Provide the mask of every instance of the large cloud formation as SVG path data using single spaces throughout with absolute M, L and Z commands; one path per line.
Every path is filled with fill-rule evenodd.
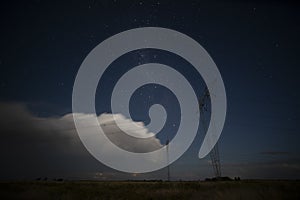
M 64 176 L 67 171 L 74 171 L 74 174 L 79 175 L 75 170 L 88 171 L 97 171 L 110 170 L 102 165 L 91 156 L 83 146 L 76 132 L 73 120 L 73 114 L 67 114 L 63 116 L 42 118 L 33 115 L 24 104 L 16 103 L 0 103 L 0 131 L 1 135 L 0 146 L 1 163 L 2 169 L 0 178 L 7 178 L 14 177 L 23 178 L 35 176 L 37 177 L 45 174 L 58 176 L 59 175 Z M 136 125 L 132 127 L 133 122 L 120 114 L 114 115 L 105 113 L 98 117 L 99 122 L 109 139 L 114 143 L 124 149 L 135 152 L 147 152 L 162 147 L 161 143 L 153 134 L 149 132 L 142 123 L 138 124 L 138 130 Z M 144 140 L 137 139 L 133 140 L 120 130 L 114 120 L 118 120 L 119 124 L 125 124 L 126 131 L 132 131 L 132 135 L 139 137 L 153 136 Z M 77 114 L 86 119 L 89 118 L 90 114 Z M 109 145 L 105 145 L 104 150 L 109 152 Z M 93 126 L 91 123 L 86 126 Z
M 158 139 L 156 138 L 154 133 L 148 131 L 142 122 L 135 122 L 130 119 L 125 118 L 122 114 L 112 114 L 104 113 L 98 116 L 98 120 L 99 124 L 95 123 L 91 118 L 95 116 L 88 114 L 80 114 L 68 114 L 62 118 L 68 121 L 73 120 L 73 115 L 77 115 L 77 118 L 84 121 L 84 125 L 82 127 L 78 127 L 82 130 L 92 128 L 100 125 L 103 131 L 109 139 L 112 142 L 119 147 L 125 150 L 137 153 L 143 153 L 153 151 L 158 149 L 162 147 L 162 145 Z M 110 150 L 109 149 L 105 149 L 104 151 Z M 107 148 L 111 147 L 106 147 Z
M 150 173 L 142 174 L 132 174 L 122 173 L 111 169 L 105 166 L 91 156 L 87 151 L 81 142 L 75 130 L 72 114 L 68 114 L 63 116 L 42 118 L 36 116 L 30 112 L 25 104 L 17 103 L 0 103 L 0 163 L 1 167 L 0 174 L 0 179 L 34 179 L 39 177 L 77 179 L 117 180 L 136 179 L 162 179 L 167 178 L 165 169 Z M 286 152 L 274 151 L 268 151 L 254 154 L 255 158 L 261 158 L 260 162 L 255 162 L 252 157 L 243 156 L 242 160 L 248 160 L 247 164 L 236 157 L 232 160 L 223 158 L 222 163 L 222 170 L 225 175 L 233 177 L 240 176 L 243 178 L 292 178 L 296 179 L 300 177 L 300 162 L 298 156 Z M 153 133 L 149 133 L 143 124 L 139 124 L 139 128 L 129 126 L 133 122 L 120 115 L 103 114 L 98 117 L 100 124 L 111 141 L 125 149 L 136 152 L 150 151 L 161 146 L 160 142 Z M 208 158 L 201 160 L 197 159 L 198 148 L 193 151 L 189 152 L 188 156 L 184 156 L 170 166 L 172 180 L 182 179 L 187 180 L 193 180 L 212 176 L 212 168 L 208 162 Z M 125 123 L 127 130 L 133 130 L 132 135 L 139 136 L 153 136 L 143 144 L 140 140 L 136 140 L 127 141 L 128 138 L 123 138 L 125 134 L 118 128 L 113 120 L 113 117 L 121 123 Z M 86 114 L 79 114 L 84 118 L 91 117 Z M 105 150 L 109 151 L 108 146 Z

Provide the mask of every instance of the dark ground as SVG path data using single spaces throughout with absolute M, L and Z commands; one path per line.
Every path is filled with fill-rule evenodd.
M 86 199 L 84 200 L 93 199 L 217 199 L 273 199 L 300 199 L 300 181 L 261 181 L 255 180 L 247 181 L 232 181 L 210 182 L 135 182 L 107 182 L 79 181 L 61 181 L 57 182 L 53 181 L 15 182 L 0 182 L 0 199 Z

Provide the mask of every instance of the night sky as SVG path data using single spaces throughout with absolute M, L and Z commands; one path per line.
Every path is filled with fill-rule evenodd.
M 128 174 L 108 168 L 92 157 L 83 146 L 74 130 L 73 122 L 67 118 L 72 111 L 72 91 L 77 72 L 81 64 L 90 51 L 107 38 L 123 31 L 141 27 L 162 27 L 172 29 L 188 35 L 204 47 L 218 67 L 225 85 L 227 97 L 227 117 L 221 137 L 218 143 L 224 176 L 247 178 L 300 179 L 300 135 L 298 129 L 300 105 L 299 82 L 300 5 L 289 1 L 189 1 L 121 1 L 117 0 L 107 1 L 37 1 L 19 1 L 1 2 L 0 91 L 0 150 L 1 162 L 0 179 L 34 179 L 39 177 L 75 179 L 95 179 L 99 180 L 116 179 L 166 179 L 166 169 L 144 174 Z M 153 49 L 142 49 L 125 54 L 114 61 L 102 81 L 103 87 L 98 85 L 96 96 L 96 114 L 110 113 L 110 100 L 112 89 L 122 74 L 137 65 L 153 62 L 165 64 L 179 71 L 189 80 L 198 97 L 202 97 L 205 86 L 201 76 L 197 75 L 188 62 L 170 52 Z M 158 103 L 164 106 L 168 114 L 168 118 L 163 130 L 156 136 L 165 145 L 165 133 L 176 132 L 179 120 L 178 101 L 168 89 L 155 85 L 146 85 L 135 92 L 130 105 L 130 110 L 133 120 L 149 123 L 148 109 L 152 104 Z M 186 153 L 170 166 L 172 180 L 196 180 L 214 176 L 208 156 L 200 161 L 197 156 L 204 133 L 200 126 L 196 140 Z

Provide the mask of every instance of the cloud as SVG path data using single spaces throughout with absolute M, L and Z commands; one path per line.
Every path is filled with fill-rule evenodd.
M 71 113 L 58 117 L 38 117 L 33 115 L 24 104 L 18 103 L 4 103 L 0 102 L 0 137 L 1 135 L 0 145 L 1 167 L 0 178 L 21 177 L 30 177 L 39 176 L 43 174 L 53 175 L 72 176 L 87 172 L 90 173 L 93 171 L 97 172 L 108 171 L 109 174 L 116 172 L 106 167 L 92 157 L 87 151 L 81 142 L 76 132 L 73 120 L 73 114 Z M 149 132 L 142 123 L 136 123 L 120 114 L 114 115 L 106 113 L 98 116 L 99 123 L 108 137 L 112 142 L 129 151 L 138 152 L 147 152 L 162 147 L 160 141 L 156 138 L 154 134 Z M 122 132 L 113 119 L 119 120 L 117 122 L 124 124 L 123 130 L 129 131 L 137 137 L 152 137 L 148 138 L 137 139 Z M 88 114 L 75 114 L 86 119 L 92 116 Z M 109 145 L 105 145 L 103 150 L 109 152 Z M 87 128 L 95 124 L 86 124 Z
M 72 113 L 56 117 L 39 117 L 35 116 L 28 110 L 26 105 L 21 103 L 0 103 L 0 163 L 1 167 L 0 174 L 0 179 L 34 179 L 40 177 L 57 178 L 61 177 L 69 179 L 92 179 L 109 180 L 148 179 L 166 179 L 166 169 L 161 170 L 136 176 L 129 174 L 116 171 L 105 166 L 91 156 L 82 144 L 74 127 Z M 242 158 L 248 163 L 241 163 L 237 158 L 230 163 L 226 160 L 222 160 L 222 171 L 225 176 L 247 178 L 284 178 L 299 179 L 300 175 L 300 161 L 298 155 L 282 151 L 268 151 L 259 153 L 262 155 L 275 155 L 273 156 L 263 156 L 259 163 L 251 158 Z M 122 148 L 136 152 L 145 152 L 161 147 L 160 141 L 156 138 L 154 134 L 148 131 L 142 123 L 132 126 L 132 121 L 119 114 L 115 115 L 105 113 L 98 117 L 99 123 L 105 131 L 110 140 Z M 193 153 L 191 150 L 187 156 L 184 156 L 170 166 L 172 180 L 180 179 L 187 180 L 202 179 L 213 176 L 212 168 L 207 161 L 209 158 L 202 160 L 197 159 L 197 151 L 194 152 L 195 157 L 190 158 Z M 123 129 L 131 131 L 131 137 L 125 134 L 117 127 L 113 118 L 124 125 Z M 139 139 L 132 139 L 132 135 L 144 137 L 145 141 Z M 92 116 L 86 114 L 76 114 L 86 119 Z M 110 152 L 109 147 L 103 147 L 105 151 Z M 94 124 L 86 124 L 87 128 Z M 258 156 L 256 152 L 254 156 Z
M 222 167 L 223 173 L 231 177 L 239 176 L 244 179 L 299 179 L 300 175 L 300 164 L 299 159 L 283 159 L 281 160 L 267 161 L 255 162 L 251 162 L 223 163 Z
M 260 152 L 260 154 L 265 155 L 270 155 L 274 156 L 281 155 L 289 155 L 290 153 L 291 152 L 281 151 L 266 151 L 264 152 Z
M 103 113 L 97 117 L 99 124 L 106 135 L 114 144 L 128 151 L 137 153 L 141 153 L 153 151 L 158 149 L 163 146 L 160 142 L 160 140 L 156 138 L 154 133 L 148 131 L 142 122 L 135 122 L 127 118 L 121 114 L 115 114 Z M 73 124 L 73 115 L 76 115 L 80 120 L 84 120 L 85 124 L 79 129 L 88 129 L 92 127 L 96 127 L 99 125 L 92 120 L 91 119 L 95 116 L 90 114 L 75 113 L 71 114 L 68 114 L 60 118 L 60 121 L 64 123 L 61 125 L 57 122 L 52 123 L 52 127 L 55 127 L 57 131 L 63 130 L 66 128 L 74 131 L 75 133 L 75 128 Z M 109 152 L 109 149 L 104 150 Z M 70 128 L 70 124 L 72 125 Z
M 148 131 L 145 127 L 143 123 L 136 123 L 130 119 L 126 119 L 123 115 L 119 114 L 114 115 L 105 113 L 99 116 L 98 119 L 99 123 L 109 139 L 115 144 L 120 147 L 128 151 L 139 153 L 143 153 L 153 151 L 158 149 L 164 146 L 160 142 L 155 136 L 155 134 Z M 122 126 L 119 129 L 118 125 Z M 129 135 L 125 133 L 131 134 Z

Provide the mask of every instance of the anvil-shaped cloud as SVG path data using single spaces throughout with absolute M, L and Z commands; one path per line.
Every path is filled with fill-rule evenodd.
M 16 103 L 0 103 L 0 132 L 1 136 L 0 147 L 0 154 L 3 159 L 1 163 L 4 170 L 10 173 L 11 166 L 17 166 L 15 168 L 21 168 L 16 170 L 21 172 L 25 170 L 36 172 L 46 168 L 55 169 L 59 166 L 62 172 L 66 169 L 70 170 L 70 162 L 79 166 L 89 163 L 92 159 L 80 141 L 76 131 L 73 119 L 73 113 L 67 114 L 63 116 L 53 117 L 38 117 L 33 115 L 24 104 Z M 113 115 L 105 113 L 98 116 L 98 120 L 107 137 L 115 144 L 126 150 L 134 152 L 148 152 L 162 147 L 160 141 L 156 138 L 154 133 L 149 132 L 145 127 L 143 123 L 136 123 L 120 114 Z M 88 114 L 75 114 L 87 120 L 92 115 Z M 106 152 L 110 152 L 110 145 L 105 145 L 101 147 Z M 85 124 L 85 128 L 90 128 L 98 124 Z M 116 125 L 115 120 L 118 120 L 118 124 L 123 124 L 122 130 Z M 124 130 L 131 132 L 130 136 L 121 131 Z

